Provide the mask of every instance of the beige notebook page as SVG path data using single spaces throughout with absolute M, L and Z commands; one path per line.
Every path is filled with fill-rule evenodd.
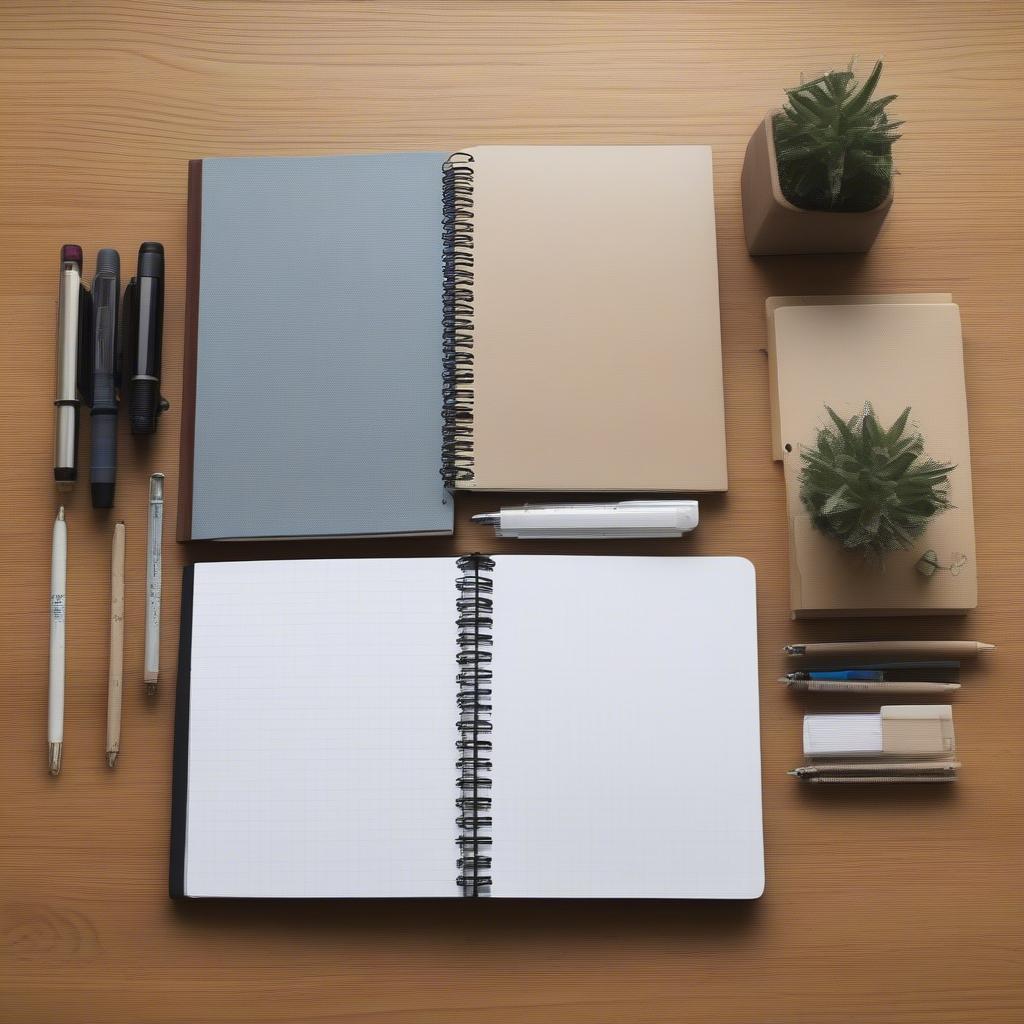
M 978 603 L 969 438 L 959 309 L 953 304 L 788 306 L 775 311 L 775 340 L 780 424 L 790 526 L 791 603 L 795 615 L 958 612 L 972 608 Z M 885 426 L 892 422 L 907 404 L 912 407 L 911 420 L 925 434 L 927 455 L 957 465 L 950 477 L 950 495 L 955 508 L 936 517 L 912 550 L 891 554 L 879 568 L 815 530 L 799 499 L 800 445 L 813 444 L 816 430 L 826 422 L 825 403 L 846 418 L 858 412 L 867 398 Z M 915 563 L 927 549 L 935 549 L 942 565 L 949 565 L 957 553 L 968 559 L 958 576 L 943 570 L 926 579 L 915 570 Z
M 775 310 L 785 306 L 802 305 L 872 304 L 893 303 L 907 304 L 936 303 L 952 303 L 952 295 L 948 293 L 891 293 L 885 294 L 851 295 L 840 296 L 828 295 L 787 296 L 769 297 L 765 303 L 766 310 L 769 371 L 769 390 L 772 456 L 775 461 L 782 461 L 783 453 L 779 422 L 777 375 L 775 356 Z
M 482 147 L 466 151 L 474 157 L 475 335 L 474 478 L 458 486 L 491 490 L 721 491 L 727 488 L 717 263 L 710 148 L 704 147 Z

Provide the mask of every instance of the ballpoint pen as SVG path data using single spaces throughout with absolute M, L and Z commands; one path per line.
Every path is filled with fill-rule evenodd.
M 961 665 L 959 660 L 945 660 L 876 662 L 853 664 L 831 668 L 820 666 L 810 669 L 788 673 L 792 678 L 812 678 L 819 677 L 826 672 L 875 671 L 884 673 L 896 670 L 903 672 L 908 670 L 921 671 L 957 672 Z
M 898 694 L 939 695 L 946 694 L 960 689 L 960 683 L 952 683 L 904 680 L 805 680 L 782 677 L 779 681 L 787 685 L 791 690 L 799 692 L 814 692 L 828 694 Z
M 784 647 L 784 653 L 792 657 L 810 657 L 880 655 L 887 656 L 933 656 L 949 658 L 969 657 L 996 650 L 994 645 L 972 641 L 876 641 L 791 644 Z
M 698 505 L 695 501 L 669 500 L 636 500 L 596 504 L 530 505 L 517 508 L 502 508 L 499 512 L 474 515 L 473 522 L 495 527 L 496 536 L 524 539 L 602 539 L 678 537 L 698 526 Z
M 961 766 L 958 760 L 942 760 L 940 761 L 900 761 L 846 762 L 803 766 L 788 772 L 790 776 L 806 779 L 824 776 L 853 776 L 906 774 L 953 775 Z
M 77 396 L 79 344 L 88 307 L 86 294 L 82 284 L 83 251 L 78 245 L 64 245 L 61 250 L 61 265 L 59 281 L 57 327 L 57 351 L 56 355 L 57 377 L 55 408 L 55 440 L 54 477 L 59 491 L 70 491 L 77 477 L 77 457 L 80 403 Z
M 110 768 L 114 767 L 119 752 L 123 682 L 124 584 L 125 528 L 121 521 L 114 526 L 111 566 L 111 601 L 106 750 L 107 763 Z
M 163 492 L 164 474 L 155 472 L 150 479 L 147 542 L 147 604 L 145 630 L 144 669 L 144 682 L 148 696 L 155 696 L 158 690 L 162 567 Z
M 812 777 L 804 780 L 812 784 L 856 784 L 911 783 L 915 784 L 926 783 L 950 783 L 956 781 L 955 771 L 944 774 L 869 775 L 853 776 L 826 776 Z
M 51 775 L 58 775 L 61 768 L 63 736 L 65 673 L 66 564 L 67 560 L 67 530 L 63 505 L 59 509 L 53 526 L 51 560 L 49 681 L 48 716 L 48 768 Z
M 118 310 L 120 295 L 119 255 L 115 249 L 104 248 L 98 252 L 92 291 L 92 339 L 90 392 L 87 396 L 91 409 L 90 478 L 92 503 L 94 508 L 110 508 L 114 501 L 117 454 L 117 434 Z
M 955 682 L 960 666 L 959 661 L 932 661 L 930 662 L 895 662 L 870 664 L 831 669 L 819 668 L 792 671 L 785 674 L 784 679 L 788 681 L 809 680 L 869 680 L 882 681 L 888 679 L 918 679 L 923 681 L 946 682 Z
M 787 682 L 828 680 L 833 681 L 843 680 L 882 681 L 885 677 L 883 670 L 859 668 L 857 669 L 800 671 L 787 673 L 781 680 Z
M 127 402 L 132 434 L 141 435 L 156 433 L 159 414 L 170 406 L 160 394 L 160 387 L 164 292 L 164 249 L 159 242 L 144 242 L 139 249 L 137 275 L 130 280 L 124 296 L 125 329 L 123 342 L 125 362 L 122 380 Z
M 791 776 L 813 784 L 950 783 L 956 781 L 960 761 L 943 761 L 935 762 L 919 761 L 915 762 L 878 762 L 829 764 L 805 766 L 787 772 Z

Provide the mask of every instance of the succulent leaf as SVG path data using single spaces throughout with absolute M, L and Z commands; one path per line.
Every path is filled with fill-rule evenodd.
M 830 422 L 818 430 L 814 446 L 801 449 L 800 497 L 815 527 L 850 549 L 862 551 L 867 557 L 882 559 L 888 552 L 908 548 L 922 535 L 932 517 L 952 507 L 949 498 L 949 474 L 956 468 L 924 454 L 924 437 L 909 426 L 911 411 L 908 406 L 888 428 L 879 422 L 870 403 L 865 403 L 862 412 L 846 421 L 829 406 L 825 407 Z
M 889 120 L 886 110 L 896 95 L 872 98 L 882 72 L 882 62 L 877 62 L 864 82 L 858 85 L 852 70 L 833 71 L 786 91 L 786 103 L 772 121 L 780 185 L 786 198 L 799 208 L 815 210 L 860 211 L 873 209 L 886 197 L 893 173 L 891 145 L 901 137 L 898 130 L 904 122 Z

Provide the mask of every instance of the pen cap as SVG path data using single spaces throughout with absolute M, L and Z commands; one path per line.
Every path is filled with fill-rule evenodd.
M 80 271 L 83 264 L 84 254 L 81 246 L 74 244 L 64 244 L 61 249 L 61 263 L 71 262 L 76 264 Z
M 103 248 L 98 251 L 96 258 L 96 274 L 112 274 L 119 275 L 120 271 L 120 262 L 118 250 L 111 248 Z
M 138 276 L 159 277 L 163 276 L 164 270 L 164 249 L 161 243 L 155 242 L 145 242 L 140 246 L 138 258 Z
M 955 752 L 955 738 L 951 705 L 894 705 L 882 707 L 880 711 L 883 753 L 888 756 L 895 755 L 928 756 Z

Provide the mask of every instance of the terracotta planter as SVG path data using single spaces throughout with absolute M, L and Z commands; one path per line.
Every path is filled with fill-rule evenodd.
M 790 203 L 780 189 L 772 126 L 773 114 L 769 114 L 753 134 L 747 148 L 741 178 L 741 190 L 746 243 L 750 255 L 843 253 L 867 251 L 875 240 L 892 203 L 893 195 L 891 186 L 885 199 L 874 209 L 863 212 L 804 211 Z

